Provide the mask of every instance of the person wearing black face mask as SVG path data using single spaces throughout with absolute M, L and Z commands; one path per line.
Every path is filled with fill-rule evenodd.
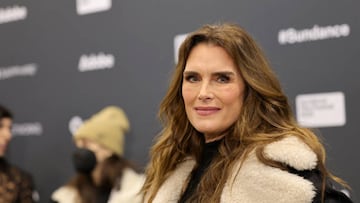
M 94 153 L 92 151 L 85 148 L 77 148 L 73 154 L 73 163 L 76 170 L 77 171 L 80 173 L 86 174 L 90 174 L 91 172 L 95 167 L 97 162 L 96 161 L 96 157 Z
M 129 122 L 124 112 L 120 108 L 113 106 L 105 108 L 84 122 L 84 124 L 74 133 L 74 140 L 77 147 L 73 154 L 73 162 L 76 172 L 76 176 L 67 184 L 54 191 L 51 197 L 51 202 L 64 203 L 107 203 L 122 202 L 141 203 L 142 197 L 139 192 L 144 182 L 144 176 L 135 172 L 133 167 L 123 156 L 124 133 L 129 130 Z

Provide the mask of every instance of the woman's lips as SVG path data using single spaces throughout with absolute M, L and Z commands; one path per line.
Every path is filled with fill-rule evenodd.
M 198 115 L 203 116 L 211 115 L 219 111 L 221 109 L 217 107 L 195 107 L 195 110 Z

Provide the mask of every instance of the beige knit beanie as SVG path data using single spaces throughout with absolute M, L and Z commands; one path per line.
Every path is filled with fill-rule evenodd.
M 100 144 L 106 148 L 112 151 L 116 154 L 122 156 L 124 152 L 124 135 L 129 129 L 129 122 L 124 112 L 121 108 L 114 106 L 108 106 L 92 116 L 92 117 L 84 122 L 74 134 L 74 139 L 85 138 L 90 139 Z

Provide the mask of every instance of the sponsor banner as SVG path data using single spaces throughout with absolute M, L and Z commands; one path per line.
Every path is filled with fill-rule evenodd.
M 283 29 L 278 32 L 278 43 L 281 45 L 300 43 L 312 41 L 315 41 L 329 39 L 345 37 L 348 37 L 350 34 L 350 25 L 346 24 L 339 24 L 341 25 L 337 25 L 321 26 L 315 25 L 311 28 L 296 30 L 295 28 L 291 28 Z
M 106 11 L 110 9 L 112 5 L 112 0 L 76 0 L 76 7 L 77 13 L 78 15 L 82 15 L 94 13 L 99 12 Z
M 35 76 L 38 70 L 38 65 L 33 63 L 29 63 L 31 64 L 19 65 L 18 65 L 7 67 L 0 67 L 0 80 L 11 79 L 9 78 L 18 77 L 30 77 Z
M 318 127 L 330 127 L 341 126 L 345 125 L 346 121 L 345 102 L 345 98 L 343 92 L 331 92 L 329 93 L 306 94 L 298 95 L 296 98 L 296 103 L 297 119 L 300 125 L 307 127 L 317 128 Z
M 84 55 L 86 54 L 81 55 L 79 59 L 78 69 L 81 73 L 82 72 L 97 70 L 110 69 L 114 67 L 115 63 L 115 59 L 114 55 L 110 54 L 106 54 L 102 52 L 101 52 L 97 54 L 92 54 Z
M 180 35 L 176 35 L 174 38 L 174 60 L 176 65 L 178 61 L 178 55 L 179 49 L 181 45 L 186 38 L 188 34 L 178 34 Z
M 10 6 L 5 8 L 0 8 L 0 24 L 8 23 L 11 22 L 16 21 L 23 20 L 27 18 L 28 11 L 26 7 L 25 6 L 21 6 L 15 5 L 14 6 Z

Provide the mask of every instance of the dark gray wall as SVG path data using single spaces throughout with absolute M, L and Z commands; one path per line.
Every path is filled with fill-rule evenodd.
M 360 182 L 357 173 L 360 169 L 356 154 L 360 154 L 357 120 L 359 114 L 360 64 L 357 56 L 360 51 L 359 31 L 360 27 L 359 11 L 360 1 L 284 1 L 256 1 L 252 0 L 232 1 L 201 0 L 195 1 L 170 1 L 166 0 L 150 1 L 113 1 L 110 10 L 84 15 L 77 15 L 76 1 L 57 1 L 39 0 L 35 1 L 1 0 L 0 8 L 0 103 L 12 109 L 15 115 L 15 134 L 8 155 L 9 160 L 33 173 L 42 202 L 46 202 L 53 190 L 68 180 L 74 172 L 71 163 L 71 152 L 74 148 L 69 127 L 70 121 L 75 115 L 85 119 L 105 106 L 112 104 L 122 107 L 126 112 L 131 123 L 131 132 L 127 134 L 125 156 L 142 167 L 146 165 L 148 158 L 148 151 L 154 137 L 160 128 L 156 115 L 159 104 L 166 90 L 171 72 L 174 66 L 174 36 L 195 30 L 202 24 L 227 21 L 238 23 L 250 32 L 263 48 L 280 80 L 295 110 L 295 97 L 303 94 L 332 92 L 343 92 L 346 122 L 338 125 L 317 126 L 327 150 L 328 166 L 333 172 L 349 182 L 353 189 L 352 195 L 357 199 Z M 101 62 L 104 55 L 105 61 L 100 70 L 79 72 L 79 64 L 81 55 Z M 290 43 L 281 44 L 278 38 L 279 32 L 293 27 L 299 36 L 306 29 L 313 32 L 304 37 L 295 39 L 293 34 L 287 36 Z M 345 32 L 318 34 L 329 26 L 333 30 L 338 25 L 345 25 Z M 85 6 L 92 1 L 78 0 Z M 94 0 L 98 5 L 102 0 Z

